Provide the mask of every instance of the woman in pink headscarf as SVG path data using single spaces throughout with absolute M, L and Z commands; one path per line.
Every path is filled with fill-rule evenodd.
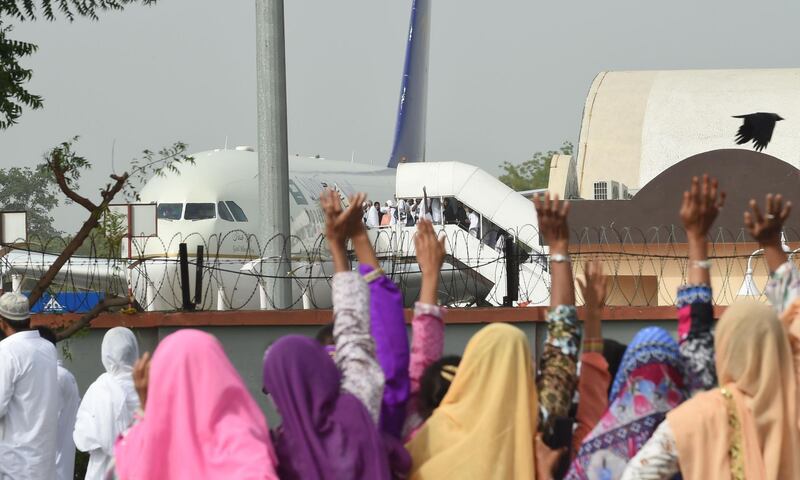
M 265 418 L 218 342 L 213 336 L 197 330 L 185 329 L 170 335 L 161 341 L 144 376 L 137 379 L 137 388 L 147 385 L 141 403 L 145 410 L 144 417 L 117 441 L 115 449 L 117 477 L 122 480 L 190 479 L 195 480 L 228 478 L 246 480 L 270 480 L 278 478 L 275 472 L 276 460 Z

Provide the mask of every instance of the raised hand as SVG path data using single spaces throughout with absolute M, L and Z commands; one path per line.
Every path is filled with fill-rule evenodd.
M 764 250 L 764 255 L 771 273 L 776 271 L 788 258 L 782 247 L 781 240 L 781 235 L 784 223 L 788 218 L 791 211 L 791 202 L 788 201 L 784 204 L 781 194 L 776 195 L 768 194 L 765 201 L 765 215 L 761 213 L 758 204 L 754 199 L 750 201 L 751 211 L 744 212 L 744 223 L 749 232 Z
M 445 237 L 439 238 L 438 239 L 430 220 L 421 220 L 417 226 L 417 232 L 414 237 L 414 241 L 417 261 L 423 275 L 439 275 L 445 256 Z
M 327 189 L 321 195 L 320 199 L 321 205 L 326 217 L 326 237 L 331 245 L 335 244 L 344 245 L 347 239 L 354 237 L 364 231 L 361 206 L 366 198 L 364 193 L 359 193 L 349 198 L 350 206 L 343 211 L 338 194 L 333 189 Z
M 439 278 L 445 255 L 445 237 L 439 238 L 438 239 L 430 220 L 422 219 L 417 226 L 417 232 L 414 239 L 417 261 L 422 273 L 422 284 L 420 292 L 420 302 L 426 304 L 435 305 L 438 300 L 438 286 Z
M 141 407 L 144 411 L 146 404 L 149 382 L 149 375 L 151 359 L 149 352 L 146 352 L 135 362 L 132 374 L 135 388 L 139 397 Z
M 687 235 L 693 239 L 704 239 L 708 233 L 725 201 L 726 193 L 719 191 L 717 178 L 710 178 L 706 173 L 702 178 L 702 183 L 698 177 L 693 177 L 690 190 L 684 192 L 680 212 L 680 216 L 685 228 Z
M 765 213 L 763 216 L 755 199 L 750 199 L 750 205 L 751 211 L 744 212 L 744 223 L 749 232 L 753 237 L 763 247 L 771 245 L 780 245 L 783 226 L 791 211 L 791 202 L 788 201 L 784 204 L 782 195 L 777 195 L 767 194 L 765 201 Z
M 537 212 L 539 228 L 539 232 L 544 238 L 551 251 L 558 250 L 558 253 L 566 253 L 569 237 L 569 231 L 567 222 L 567 218 L 570 206 L 570 201 L 560 201 L 557 194 L 551 199 L 550 193 L 546 192 L 543 196 L 534 196 L 534 203 Z
M 602 262 L 595 260 L 587 264 L 584 271 L 585 281 L 578 278 L 577 281 L 583 297 L 585 306 L 585 314 L 584 329 L 586 338 L 597 339 L 602 338 L 601 329 L 601 312 L 605 304 L 607 289 L 607 277 L 603 274 Z

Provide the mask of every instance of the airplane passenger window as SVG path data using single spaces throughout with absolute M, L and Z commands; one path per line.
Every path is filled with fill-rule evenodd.
M 227 221 L 233 222 L 234 218 L 231 214 L 228 208 L 223 201 L 219 201 L 217 205 L 218 210 L 220 218 Z
M 174 220 L 180 220 L 183 212 L 183 204 L 179 203 L 162 203 L 157 206 L 157 219 Z
M 215 205 L 214 203 L 187 203 L 184 215 L 184 220 L 193 220 L 212 219 L 216 218 Z
M 237 222 L 247 222 L 248 220 L 244 212 L 235 202 L 231 201 L 227 201 L 226 203 L 230 209 L 230 210 Z

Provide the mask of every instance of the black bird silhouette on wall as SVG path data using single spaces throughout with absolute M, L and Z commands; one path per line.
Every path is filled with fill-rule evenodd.
M 742 126 L 739 129 L 736 138 L 736 143 L 742 145 L 752 141 L 755 150 L 759 152 L 766 148 L 772 137 L 776 122 L 785 119 L 774 113 L 759 112 L 750 114 L 733 116 L 733 118 L 739 118 L 744 119 Z

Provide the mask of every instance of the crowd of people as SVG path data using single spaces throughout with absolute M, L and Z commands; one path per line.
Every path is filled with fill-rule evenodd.
M 362 205 L 363 213 L 362 219 L 367 228 L 376 228 L 399 225 L 409 227 L 413 227 L 423 220 L 428 221 L 435 225 L 450 224 L 458 225 L 475 237 L 480 239 L 481 221 L 480 216 L 473 210 L 461 203 L 450 199 L 430 198 L 426 197 L 422 199 L 403 200 L 387 200 L 383 205 L 379 202 L 364 201 Z
M 728 307 L 715 325 L 706 237 L 725 199 L 714 178 L 693 179 L 679 209 L 688 240 L 688 283 L 677 291 L 677 339 L 660 327 L 645 327 L 627 346 L 603 338 L 601 315 L 607 290 L 602 263 L 590 262 L 577 282 L 584 301 L 582 326 L 575 305 L 575 281 L 569 255 L 568 203 L 546 195 L 535 200 L 540 231 L 548 246 L 552 289 L 544 348 L 537 359 L 523 330 L 507 323 L 490 323 L 473 335 L 461 356 L 443 356 L 445 310 L 436 303 L 445 247 L 428 218 L 418 221 L 415 245 L 423 282 L 407 339 L 401 291 L 383 272 L 365 230 L 364 195 L 356 195 L 345 210 L 335 192 L 325 192 L 321 200 L 327 221 L 326 234 L 336 272 L 332 280 L 333 321 L 314 338 L 288 335 L 268 346 L 263 358 L 263 392 L 281 416 L 281 424 L 270 427 L 216 338 L 206 333 L 186 328 L 164 338 L 153 353 L 140 356 L 134 334 L 124 327 L 108 330 L 101 348 L 105 370 L 78 403 L 74 378 L 58 366 L 54 346 L 31 326 L 26 297 L 9 292 L 0 298 L 0 325 L 6 337 L 0 344 L 0 480 L 68 478 L 71 445 L 92 455 L 86 479 L 552 479 L 800 479 L 800 390 L 800 274 L 781 248 L 781 231 L 792 206 L 769 194 L 763 207 L 752 201 L 743 223 L 764 251 L 771 273 L 767 290 L 770 304 L 742 300 Z M 345 246 L 351 240 L 359 268 L 352 271 Z M 382 207 L 372 204 L 366 216 Z

